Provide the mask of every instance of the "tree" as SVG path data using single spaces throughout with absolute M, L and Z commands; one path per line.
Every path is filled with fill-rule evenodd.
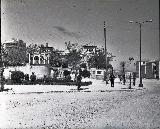
M 2 49 L 3 53 L 2 51 L 3 61 L 5 66 L 18 66 L 25 65 L 26 61 L 27 63 L 26 48 L 23 50 L 18 46 L 16 48 L 14 47 L 7 49 L 2 48 L 4 49 Z
M 88 63 L 90 68 L 105 69 L 106 67 L 106 63 L 105 59 L 106 61 L 105 53 L 103 49 L 99 48 L 94 55 L 93 53 L 92 56 L 89 58 Z M 111 57 L 107 57 L 108 65 L 108 69 L 112 67 L 111 63 L 110 65 L 109 62 L 111 59 Z
M 56 51 L 52 51 L 50 55 L 50 65 L 53 67 L 60 67 L 62 64 L 62 56 L 58 50 L 54 50 Z
M 82 56 L 81 57 L 82 53 L 82 49 L 77 43 L 73 44 L 75 43 L 71 44 L 69 41 L 69 43 L 65 43 L 66 47 L 69 52 L 69 53 L 66 54 L 65 57 L 68 63 L 68 66 L 73 67 L 71 68 L 76 69 L 80 67 Z
M 81 73 L 81 74 L 84 78 L 89 77 L 90 77 L 90 72 L 86 69 L 84 69 Z
M 40 48 L 41 46 L 44 47 L 42 45 L 40 46 L 36 44 L 32 44 L 34 43 L 30 44 L 31 45 L 27 46 L 27 53 L 28 53 L 32 54 L 36 52 L 40 52 Z
M 82 68 L 87 68 L 86 63 L 83 63 L 79 66 Z

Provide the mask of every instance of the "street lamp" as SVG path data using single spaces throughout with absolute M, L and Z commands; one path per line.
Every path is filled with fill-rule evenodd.
M 131 23 L 135 23 L 139 25 L 140 29 L 140 82 L 139 87 L 143 87 L 142 81 L 142 77 L 141 72 L 142 74 L 141 69 L 141 30 L 142 24 L 149 22 L 152 22 L 152 18 L 151 20 L 147 20 L 142 22 L 136 21 L 137 22 L 131 21 L 128 22 Z
M 106 69 L 106 74 L 105 72 L 106 75 L 105 76 L 106 84 L 108 84 L 108 66 L 107 53 L 107 49 L 106 36 L 106 24 L 104 20 L 104 34 L 105 48 L 105 59 L 106 57 L 105 61 Z

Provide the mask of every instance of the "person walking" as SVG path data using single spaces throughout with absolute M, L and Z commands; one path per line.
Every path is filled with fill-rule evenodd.
M 114 81 L 115 77 L 112 73 L 110 76 L 111 87 L 114 87 Z
M 77 79 L 77 90 L 80 90 L 82 77 L 80 76 L 82 75 L 78 74 Z
M 0 89 L 0 92 L 4 91 L 5 78 L 3 75 L 4 71 L 4 68 L 1 68 L 0 73 L 0 84 L 1 82 L 0 87 L 1 85 Z
M 123 74 L 123 75 L 123 84 L 124 86 L 126 81 L 125 74 Z
M 133 73 L 133 86 L 135 86 L 136 80 L 136 73 Z
M 121 85 L 122 83 L 122 79 L 123 81 L 122 75 L 119 76 L 120 82 Z

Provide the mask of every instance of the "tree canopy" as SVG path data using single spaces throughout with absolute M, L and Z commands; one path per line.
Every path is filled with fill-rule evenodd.
M 76 68 L 80 67 L 82 56 L 82 49 L 77 43 L 73 43 L 73 44 L 69 42 L 64 44 L 66 45 L 66 47 L 69 52 L 70 53 L 66 53 L 65 57 L 68 63 L 68 66 L 72 67 L 74 69 L 78 69 Z
M 89 58 L 88 63 L 90 68 L 105 69 L 106 67 L 106 58 L 104 50 L 99 48 L 96 52 L 97 53 L 91 54 L 93 55 Z M 112 66 L 113 65 L 109 64 L 109 62 L 111 58 L 109 57 L 107 57 L 108 61 L 107 59 L 108 63 L 108 68 L 111 68 Z
M 3 60 L 5 66 L 16 66 L 25 65 L 25 64 L 27 61 L 26 53 L 26 49 L 23 49 L 23 50 L 19 47 L 15 47 L 17 48 L 12 48 L 6 49 L 2 48 L 2 52 Z

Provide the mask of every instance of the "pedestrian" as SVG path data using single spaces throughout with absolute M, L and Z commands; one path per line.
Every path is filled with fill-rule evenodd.
M 136 73 L 133 73 L 133 86 L 135 86 L 136 78 Z
M 119 78 L 120 80 L 120 84 L 122 84 L 122 76 L 120 74 Z
M 47 82 L 47 76 L 45 74 L 43 78 L 43 83 L 46 84 Z
M 33 71 L 31 77 L 30 75 L 31 84 L 35 84 L 36 78 L 36 76 Z
M 4 68 L 1 68 L 0 73 L 1 78 L 0 76 L 0 84 L 1 82 L 0 86 L 1 84 L 0 91 L 0 92 L 4 91 L 5 78 L 3 75 L 4 71 Z
M 110 76 L 111 87 L 114 87 L 114 81 L 115 77 L 112 73 Z
M 80 90 L 82 77 L 80 76 L 82 75 L 78 74 L 77 79 L 77 90 Z
M 124 86 L 126 81 L 125 74 L 123 74 L 123 75 L 123 84 Z

